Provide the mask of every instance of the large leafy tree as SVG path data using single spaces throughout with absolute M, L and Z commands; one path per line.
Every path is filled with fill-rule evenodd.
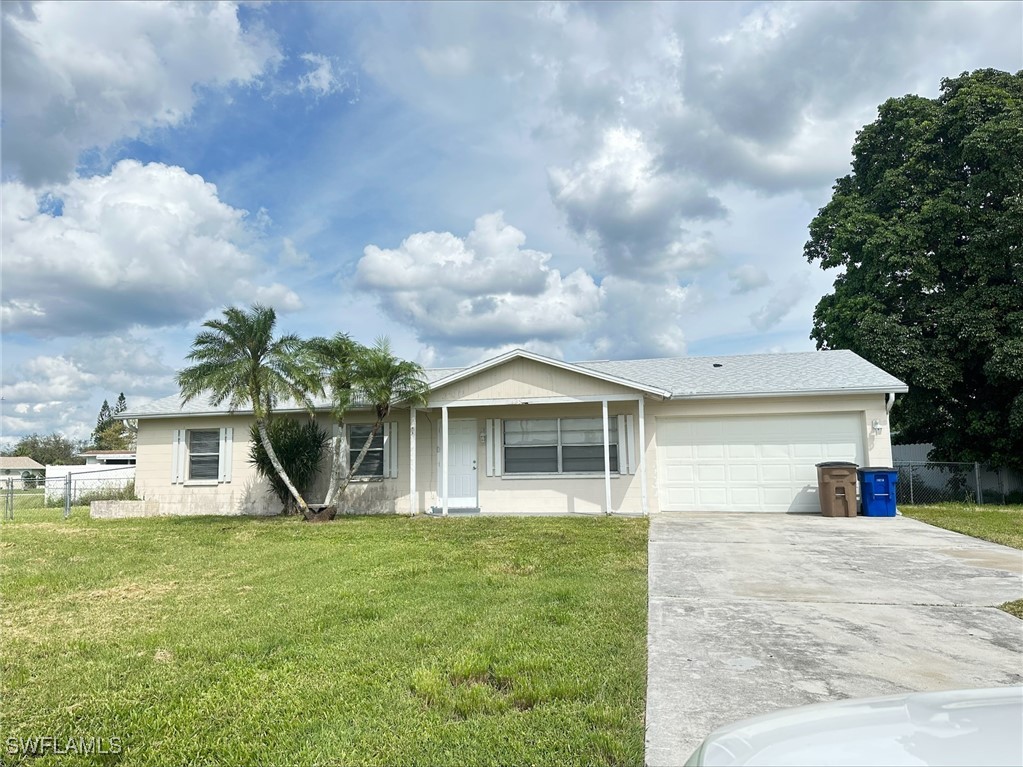
M 210 404 L 217 405 L 227 402 L 231 411 L 247 406 L 252 409 L 261 444 L 273 468 L 301 511 L 307 511 L 307 504 L 274 451 L 268 432 L 268 422 L 277 404 L 282 400 L 291 399 L 311 410 L 310 393 L 319 387 L 314 370 L 306 358 L 304 344 L 296 335 L 275 336 L 276 314 L 272 308 L 256 304 L 248 310 L 232 307 L 225 309 L 223 318 L 207 321 L 193 343 L 188 359 L 196 364 L 179 371 L 177 379 L 185 402 L 200 396 L 208 397 Z
M 331 478 L 325 503 L 332 506 L 341 497 L 358 471 L 383 423 L 394 405 L 401 404 L 415 406 L 427 404 L 428 388 L 422 367 L 413 362 L 402 360 L 394 355 L 387 338 L 378 338 L 373 347 L 363 347 L 344 335 L 337 335 L 330 339 L 312 339 L 310 346 L 322 366 L 325 379 L 330 388 L 332 397 L 332 415 L 342 429 L 347 412 L 357 404 L 371 406 L 375 415 L 374 423 L 356 458 L 342 479 L 340 469 L 343 458 L 341 444 L 336 443 L 333 452 Z
M 72 440 L 59 433 L 55 432 L 48 435 L 40 435 L 35 433 L 21 438 L 13 447 L 2 451 L 3 456 L 23 456 L 30 457 L 44 465 L 71 465 L 84 464 L 86 460 L 77 454 L 86 448 L 84 442 Z
M 832 199 L 813 220 L 803 255 L 823 268 L 841 268 L 832 293 L 822 298 L 816 308 L 812 335 L 819 348 L 849 348 L 909 383 L 910 391 L 893 409 L 893 426 L 903 441 L 927 441 L 935 444 L 934 459 L 983 461 L 1023 469 L 1023 73 L 980 70 L 942 81 L 941 94 L 935 100 L 911 95 L 884 102 L 876 121 L 860 130 L 853 147 L 852 173 L 836 181 Z

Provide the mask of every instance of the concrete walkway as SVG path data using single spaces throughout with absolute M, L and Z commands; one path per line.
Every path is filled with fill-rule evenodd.
M 649 613 L 646 759 L 649 765 L 681 765 L 708 732 L 723 724 L 778 709 L 832 700 L 915 691 L 1001 686 L 1023 683 L 1023 622 L 991 606 L 1023 597 L 1023 552 L 971 538 L 905 518 L 828 518 L 812 515 L 714 513 L 710 514 L 662 514 L 651 518 L 649 552 Z

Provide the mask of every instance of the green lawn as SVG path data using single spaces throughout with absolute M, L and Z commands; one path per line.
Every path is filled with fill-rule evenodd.
M 1017 548 L 1023 550 L 1023 506 L 983 506 L 950 503 L 937 505 L 899 505 L 899 511 L 904 515 L 940 527 L 978 538 Z
M 942 504 L 930 506 L 899 505 L 899 509 L 903 515 L 946 529 L 1023 550 L 1023 506 L 980 506 L 960 504 Z M 1019 618 L 1023 618 L 1023 598 L 999 606 Z
M 92 522 L 80 508 L 65 522 L 60 509 L 19 510 L 0 530 L 3 636 L 0 729 L 6 737 L 121 738 L 121 755 L 74 757 L 74 764 L 381 764 L 643 764 L 646 657 L 646 520 L 579 518 L 465 519 L 350 518 L 327 525 L 310 525 L 292 519 L 182 518 Z M 72 756 L 23 759 L 34 765 L 64 763 Z

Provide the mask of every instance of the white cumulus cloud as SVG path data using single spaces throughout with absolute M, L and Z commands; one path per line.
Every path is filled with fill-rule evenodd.
M 581 269 L 565 275 L 547 265 L 551 255 L 524 248 L 525 234 L 505 222 L 500 212 L 479 217 L 471 233 L 463 239 L 449 233 L 418 233 L 406 238 L 398 248 L 390 249 L 368 246 L 356 269 L 359 284 L 377 294 L 385 311 L 393 318 L 412 327 L 421 341 L 483 348 L 537 341 L 553 342 L 585 333 L 589 319 L 599 307 L 599 288 L 588 274 Z
M 17 181 L 3 184 L 3 319 L 6 332 L 24 332 L 42 336 L 72 336 L 140 325 L 161 326 L 186 322 L 233 300 L 265 300 L 287 310 L 298 306 L 298 297 L 282 285 L 261 286 L 255 282 L 266 267 L 249 251 L 253 236 L 245 224 L 246 213 L 219 200 L 215 186 L 176 167 L 125 160 L 117 164 L 109 174 L 75 179 L 50 190 L 62 209 L 55 211 L 53 201 L 41 210 L 35 192 Z
M 178 3 L 149 1 L 106 3 L 3 3 L 4 166 L 30 185 L 64 180 L 74 169 L 82 150 L 107 146 L 121 139 L 136 137 L 149 129 L 178 125 L 189 116 L 197 100 L 199 88 L 251 83 L 281 57 L 271 37 L 257 29 L 244 29 L 238 19 L 236 2 Z
M 553 202 L 565 215 L 571 227 L 591 241 L 604 267 L 615 274 L 635 277 L 701 269 L 716 260 L 709 243 L 691 234 L 684 226 L 687 221 L 719 218 L 727 214 L 719 199 L 709 195 L 702 184 L 690 183 L 681 177 L 663 173 L 657 165 L 656 156 L 638 130 L 615 128 L 605 132 L 602 145 L 594 156 L 570 169 L 554 168 L 549 171 L 549 183 Z

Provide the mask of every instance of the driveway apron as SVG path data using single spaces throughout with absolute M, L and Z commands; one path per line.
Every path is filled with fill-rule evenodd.
M 829 518 L 811 515 L 715 513 L 661 514 L 651 518 L 649 545 L 649 601 L 646 759 L 648 765 L 681 765 L 710 731 L 724 724 L 782 708 L 849 698 L 933 690 L 1003 686 L 1023 683 L 1023 622 L 993 606 L 1023 597 L 1023 551 L 959 535 L 906 518 Z

